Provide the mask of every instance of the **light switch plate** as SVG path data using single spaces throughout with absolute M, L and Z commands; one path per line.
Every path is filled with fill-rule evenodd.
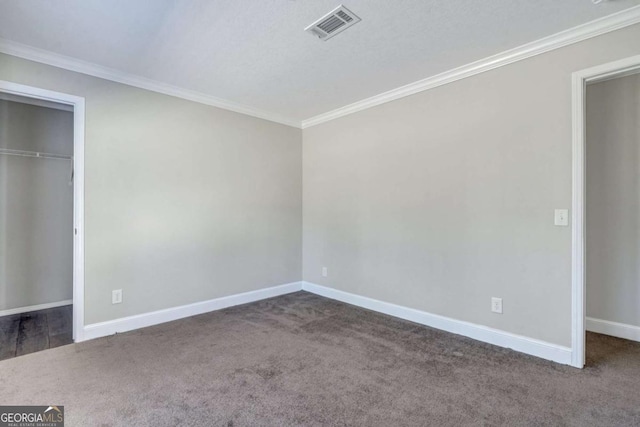
M 569 224 L 569 219 L 568 217 L 569 213 L 568 209 L 555 209 L 554 220 L 554 224 L 557 226 L 568 226 Z

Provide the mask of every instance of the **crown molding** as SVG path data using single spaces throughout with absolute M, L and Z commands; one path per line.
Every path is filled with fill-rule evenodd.
M 300 128 L 300 121 L 292 119 L 237 103 L 158 81 L 139 76 L 96 64 L 26 45 L 6 39 L 0 38 L 0 52 L 5 54 L 96 77 L 155 92 L 231 111 L 293 127 Z
M 395 100 L 466 78 L 569 45 L 635 24 L 640 23 L 640 5 L 630 8 L 535 41 L 436 75 L 406 85 L 310 118 L 302 121 L 302 129 L 307 128 Z
M 474 62 L 400 87 L 316 116 L 300 121 L 273 113 L 176 86 L 44 50 L 5 39 L 0 38 L 0 52 L 25 59 L 160 93 L 294 127 L 304 129 L 395 100 L 466 78 L 597 36 L 629 26 L 640 23 L 640 5 L 619 12 Z

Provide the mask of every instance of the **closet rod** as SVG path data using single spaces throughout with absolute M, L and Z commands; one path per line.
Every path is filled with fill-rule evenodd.
M 47 153 L 26 151 L 0 148 L 0 154 L 12 155 L 16 156 L 29 157 L 43 158 L 50 159 L 69 160 L 73 160 L 73 156 L 67 156 L 55 154 Z

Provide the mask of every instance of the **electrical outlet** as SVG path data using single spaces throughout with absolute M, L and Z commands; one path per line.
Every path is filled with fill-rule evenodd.
M 502 302 L 502 298 L 492 297 L 491 300 L 491 311 L 495 313 L 501 314 L 503 313 Z
M 322 277 L 327 277 L 328 275 L 328 271 L 327 267 L 322 267 Z
M 113 290 L 112 293 L 112 304 L 118 304 L 122 303 L 122 290 L 120 289 L 118 290 Z

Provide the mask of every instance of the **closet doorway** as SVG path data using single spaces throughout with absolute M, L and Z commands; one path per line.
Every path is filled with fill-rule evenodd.
M 615 357 L 623 363 L 636 359 L 640 351 L 640 319 L 638 315 L 640 304 L 638 257 L 640 250 L 640 223 L 638 219 L 640 192 L 640 139 L 640 86 L 640 55 L 576 72 L 572 75 L 573 148 L 572 285 L 572 365 L 582 369 L 586 363 L 595 367 L 602 358 Z M 586 354 L 587 342 L 590 348 L 590 356 Z
M 587 85 L 586 91 L 585 186 L 585 232 L 586 236 L 585 255 L 587 365 L 593 365 L 615 353 L 620 360 L 626 355 L 630 362 L 640 354 L 640 130 L 640 71 L 633 74 L 621 76 Z
M 83 197 L 84 191 L 84 102 L 83 98 L 4 81 L 0 81 L 0 360 L 6 359 L 81 341 L 84 315 Z

